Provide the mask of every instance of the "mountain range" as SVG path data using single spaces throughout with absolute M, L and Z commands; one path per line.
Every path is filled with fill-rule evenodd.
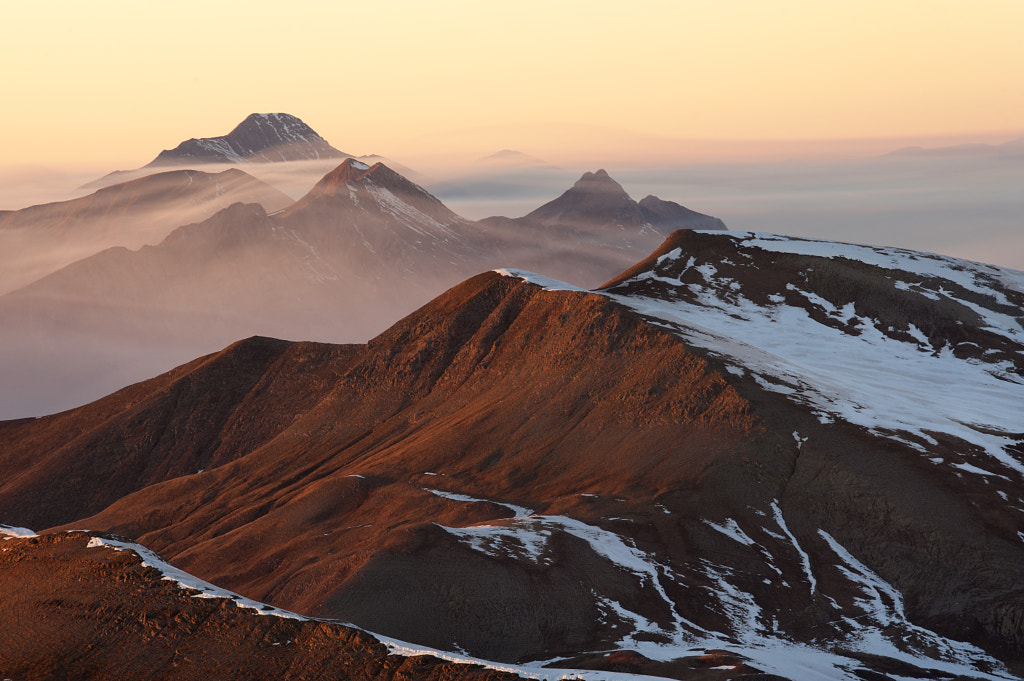
M 0 679 L 304 679 L 632 681 L 1012 680 L 1024 674 L 1024 273 L 924 252 L 727 230 L 720 221 L 653 196 L 637 202 L 603 170 L 586 173 L 562 195 L 520 217 L 468 221 L 388 165 L 347 158 L 298 199 L 275 208 L 240 201 L 174 229 L 138 217 L 155 208 L 210 210 L 224 185 L 280 199 L 239 168 L 226 175 L 176 169 L 80 199 L 0 216 L 1 232 L 101 241 L 105 222 L 149 245 L 102 249 L 0 297 L 0 368 L 9 405 L 83 404 L 48 416 L 0 421 Z M 282 137 L 289 119 L 268 117 Z
M 259 203 L 271 211 L 280 210 L 293 202 L 287 195 L 239 170 L 229 169 L 216 173 L 188 170 L 158 172 L 135 180 L 104 188 L 82 198 L 30 207 L 14 211 L 0 211 L 0 293 L 6 293 L 26 285 L 73 262 L 114 246 L 136 249 L 144 245 L 157 243 L 174 229 L 184 224 L 203 220 L 234 203 Z
M 27 416 L 69 408 L 250 335 L 337 342 L 365 341 L 451 286 L 483 270 L 505 265 L 540 270 L 585 286 L 596 286 L 639 259 L 676 227 L 723 228 L 722 222 L 650 196 L 638 205 L 603 171 L 588 174 L 574 187 L 538 210 L 549 217 L 468 221 L 450 210 L 424 189 L 379 162 L 372 166 L 350 158 L 325 175 L 304 197 L 281 208 L 283 196 L 236 168 L 224 172 L 243 186 L 266 187 L 265 195 L 249 194 L 276 208 L 238 202 L 199 222 L 174 229 L 160 241 L 133 250 L 120 244 L 76 261 L 0 298 L 0 365 L 8 379 L 0 395 L 0 417 Z M 94 205 L 101 204 L 106 215 L 127 214 L 123 228 L 106 236 L 106 244 L 141 221 L 154 206 L 139 199 L 140 189 L 174 181 L 220 186 L 220 176 L 182 170 L 158 174 L 100 190 L 89 198 L 16 212 L 28 226 L 21 231 L 42 231 L 33 215 L 55 213 L 66 223 L 89 222 Z M 621 208 L 621 218 L 607 222 L 592 219 L 606 203 Z M 154 218 L 133 238 L 162 234 Z M 188 215 L 178 203 L 166 202 L 167 215 Z M 79 227 L 75 234 L 92 235 L 97 229 Z M 25 249 L 20 250 L 18 262 L 30 262 Z M 243 197 L 240 190 L 217 198 Z M 109 229 L 112 221 L 96 222 Z
M 0 522 L 46 532 L 5 541 L 3 557 L 29 585 L 15 623 L 60 616 L 69 660 L 94 643 L 96 612 L 146 626 L 116 627 L 119 639 L 152 652 L 195 640 L 193 623 L 211 616 L 208 601 L 249 603 L 215 591 L 190 600 L 165 590 L 159 609 L 143 596 L 108 607 L 85 596 L 46 598 L 68 569 L 105 591 L 123 581 L 164 577 L 194 585 L 192 575 L 256 602 L 267 632 L 287 610 L 325 622 L 345 621 L 416 650 L 432 649 L 532 675 L 590 669 L 688 679 L 1013 679 L 1024 670 L 1024 498 L 1024 439 L 1018 415 L 1024 396 L 1023 273 L 910 251 L 726 231 L 676 231 L 648 257 L 593 291 L 507 268 L 478 275 L 457 285 L 364 345 L 334 345 L 251 338 L 83 407 L 50 417 L 2 423 Z M 215 650 L 224 636 L 246 650 L 292 639 L 306 655 L 310 634 L 260 633 L 249 617 L 234 636 L 226 623 L 199 638 Z M 0 637 L 6 668 L 35 679 L 33 661 L 8 652 L 23 629 L 7 627 Z M 214 668 L 206 657 L 192 659 L 191 673 Z M 40 642 L 54 636 L 42 625 L 28 624 Z M 47 569 L 59 548 L 62 572 Z M 138 557 L 156 569 L 139 576 Z

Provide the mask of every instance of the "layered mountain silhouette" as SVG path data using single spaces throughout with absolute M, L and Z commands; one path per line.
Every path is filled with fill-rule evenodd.
M 371 166 L 350 158 L 326 175 L 301 199 L 276 212 L 252 203 L 236 203 L 203 221 L 180 227 L 155 244 L 134 250 L 120 245 L 79 261 L 0 298 L 0 362 L 8 381 L 0 396 L 0 414 L 14 416 L 38 415 L 79 404 L 252 334 L 336 342 L 364 341 L 456 283 L 481 271 L 504 265 L 533 268 L 589 287 L 606 280 L 656 247 L 663 237 L 647 223 L 607 229 L 574 226 L 570 212 L 560 224 L 515 221 L 474 223 L 457 215 L 422 188 L 380 163 Z M 127 187 L 153 180 L 140 180 L 103 191 L 117 196 Z M 588 198 L 573 199 L 574 211 L 585 214 Z M 195 176 L 195 171 L 180 171 L 180 182 Z M 619 186 L 604 174 L 606 184 Z
M 0 292 L 5 293 L 25 285 L 75 261 L 113 246 L 135 248 L 158 242 L 175 228 L 187 223 L 203 220 L 236 202 L 259 203 L 272 212 L 281 209 L 293 202 L 288 196 L 240 170 L 230 169 L 218 173 L 184 170 L 160 172 L 138 179 L 102 189 L 82 198 L 30 207 L 14 211 L 0 211 Z
M 672 202 L 661 200 L 654 196 L 648 196 L 638 203 L 631 198 L 620 185 L 602 169 L 592 173 L 586 173 L 568 190 L 556 199 L 527 214 L 524 219 L 538 223 L 546 227 L 561 227 L 599 233 L 610 230 L 637 231 L 652 229 L 664 236 L 677 229 L 726 229 L 721 220 L 692 211 Z
M 638 252 L 649 250 L 676 229 L 720 230 L 727 229 L 721 220 L 688 209 L 676 203 L 649 196 L 636 203 L 624 189 L 603 170 L 586 173 L 568 190 L 558 197 L 520 218 L 493 217 L 482 220 L 481 224 L 507 243 L 507 263 L 525 269 L 544 273 L 588 287 L 596 286 L 606 280 L 603 272 L 627 268 Z M 551 247 L 543 249 L 531 248 L 538 241 L 551 243 Z
M 110 531 L 156 551 L 173 566 L 250 599 L 309 616 L 336 618 L 402 641 L 505 663 L 634 672 L 684 679 L 738 678 L 757 673 L 788 679 L 1017 678 L 1024 669 L 1024 499 L 1024 440 L 1018 410 L 1024 396 L 1024 278 L 1017 272 L 923 253 L 745 233 L 677 231 L 650 256 L 594 292 L 517 270 L 490 271 L 460 283 L 366 344 L 342 346 L 251 338 L 78 409 L 45 418 L 1 423 L 0 523 L 48 531 L 41 538 L 6 541 L 26 559 L 67 543 L 77 565 L 88 558 L 70 530 Z M 75 606 L 66 599 L 28 604 L 20 622 Z M 69 623 L 88 638 L 97 631 L 91 615 Z M 38 570 L 32 590 L 46 594 L 49 573 Z M 105 590 L 120 573 L 100 570 Z M 160 628 L 170 640 L 183 635 L 176 626 Z M 124 617 L 155 610 L 143 601 Z
M 181 143 L 173 149 L 163 151 L 145 167 L 206 163 L 230 163 L 273 162 L 328 159 L 333 158 L 342 159 L 350 155 L 334 148 L 316 132 L 297 117 L 284 113 L 253 113 L 246 118 L 227 135 L 209 138 L 192 138 Z

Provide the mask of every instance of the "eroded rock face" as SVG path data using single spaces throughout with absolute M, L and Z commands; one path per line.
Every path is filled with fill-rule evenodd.
M 175 454 L 208 464 L 202 472 L 137 478 L 131 491 L 90 517 L 69 494 L 64 527 L 115 531 L 157 550 L 174 564 L 241 594 L 306 614 L 343 619 L 396 638 L 510 662 L 570 656 L 590 666 L 668 664 L 700 654 L 793 679 L 811 664 L 821 676 L 875 678 L 869 675 L 1013 677 L 1024 657 L 1018 630 L 1023 553 L 1018 437 L 999 429 L 1019 386 L 1013 380 L 1020 333 L 1007 310 L 1019 294 L 1000 273 L 893 251 L 854 255 L 845 245 L 831 257 L 807 252 L 823 245 L 745 235 L 683 233 L 600 292 L 587 292 L 519 272 L 488 273 L 463 282 L 367 344 L 344 350 L 256 341 L 138 389 L 154 408 L 187 414 L 189 403 L 225 405 L 206 433 L 188 430 Z M 3 427 L 21 459 L 58 470 L 64 460 L 103 461 L 123 454 L 86 446 L 73 431 L 98 418 L 78 412 Z M 941 382 L 922 395 L 917 380 L 933 375 L 930 362 L 991 388 L 986 420 L 957 431 Z M 126 402 L 107 401 L 102 422 L 126 441 L 143 442 L 162 421 L 132 416 Z M 928 418 L 890 401 L 892 390 L 857 392 L 898 370 L 905 395 L 935 400 Z M 1 482 L 0 499 L 31 499 L 46 477 Z M 0 509 L 0 522 L 33 526 L 35 511 L 25 504 Z M 955 351 L 961 339 L 984 346 L 982 359 Z M 886 318 L 885 288 L 906 319 Z M 608 649 L 636 653 L 606 659 Z M 835 359 L 814 364 L 831 347 Z M 245 368 L 249 380 L 227 381 Z

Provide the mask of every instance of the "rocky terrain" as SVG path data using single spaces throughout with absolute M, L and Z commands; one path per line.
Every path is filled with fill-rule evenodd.
M 454 287 L 365 344 L 342 346 L 252 338 L 75 410 L 49 417 L 0 423 L 0 522 L 60 536 L 69 529 L 114 532 L 157 552 L 177 568 L 246 597 L 307 616 L 349 621 L 378 635 L 503 663 L 725 680 L 760 673 L 791 679 L 1012 679 L 1024 672 L 1024 499 L 1024 440 L 1017 406 L 1024 401 L 1024 274 L 923 253 L 743 233 L 679 231 L 649 257 L 594 292 L 512 269 L 481 274 Z

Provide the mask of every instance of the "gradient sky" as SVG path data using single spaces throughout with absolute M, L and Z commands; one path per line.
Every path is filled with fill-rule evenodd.
M 0 165 L 136 167 L 186 138 L 225 134 L 250 112 L 286 111 L 302 118 L 338 148 L 354 154 L 378 153 L 405 160 L 443 152 L 475 156 L 510 147 L 547 157 L 598 152 L 594 145 L 663 153 L 679 140 L 786 140 L 919 137 L 999 142 L 1024 132 L 1024 3 L 1019 0 L 779 0 L 635 0 L 631 3 L 579 1 L 390 0 L 386 2 L 263 1 L 13 0 L 1 4 L 0 52 L 4 104 L 0 109 Z

